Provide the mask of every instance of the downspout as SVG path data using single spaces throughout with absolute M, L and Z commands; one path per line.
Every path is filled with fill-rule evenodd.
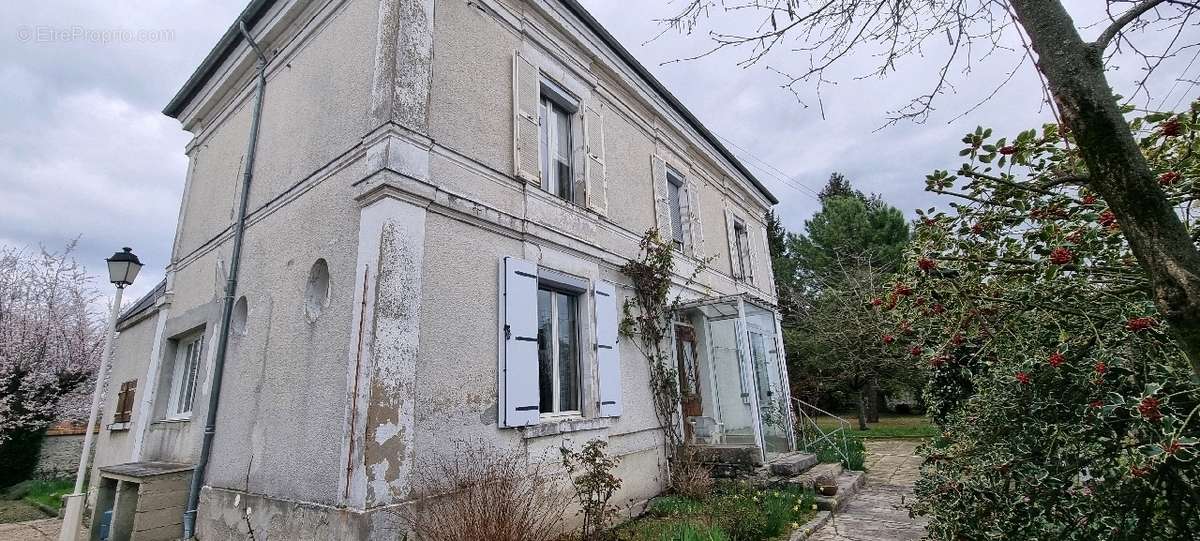
M 267 59 L 249 33 L 244 21 L 239 20 L 240 32 L 257 55 L 257 81 L 241 189 L 241 196 L 233 232 L 233 244 L 226 285 L 213 372 L 212 390 L 209 395 L 208 406 L 199 460 L 193 472 L 183 519 L 183 540 L 193 539 L 200 491 L 211 452 L 223 375 L 230 333 L 229 331 L 237 286 L 237 278 L 244 236 L 247 209 L 257 144 L 266 79 Z

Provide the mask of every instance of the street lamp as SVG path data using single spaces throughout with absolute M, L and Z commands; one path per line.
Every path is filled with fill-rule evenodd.
M 133 283 L 142 266 L 137 256 L 133 254 L 130 247 L 124 247 L 123 251 L 115 253 L 112 257 L 106 259 L 110 278 L 110 282 L 114 284 L 119 290 Z
M 66 501 L 66 511 L 59 538 L 60 541 L 77 541 L 85 496 L 82 491 L 87 469 L 104 384 L 114 343 L 116 325 L 121 305 L 124 288 L 132 284 L 143 265 L 129 247 L 125 247 L 106 260 L 110 281 L 117 288 L 111 308 L 102 356 L 99 369 L 96 374 L 96 381 L 87 428 L 73 493 L 64 497 Z

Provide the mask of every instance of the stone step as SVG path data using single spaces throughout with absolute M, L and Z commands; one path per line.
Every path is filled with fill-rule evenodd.
M 844 469 L 841 463 L 828 463 L 817 465 L 788 480 L 789 484 L 799 485 L 805 488 L 815 489 L 817 479 L 823 476 L 836 479 L 843 474 Z
M 816 504 L 819 509 L 840 512 L 849 501 L 855 496 L 865 483 L 866 477 L 864 472 L 852 471 L 843 471 L 836 479 L 839 488 L 837 493 L 833 496 L 826 496 L 816 495 Z
M 777 476 L 794 476 L 802 473 L 817 465 L 817 458 L 815 454 L 807 453 L 792 453 L 772 460 L 769 465 L 770 473 Z

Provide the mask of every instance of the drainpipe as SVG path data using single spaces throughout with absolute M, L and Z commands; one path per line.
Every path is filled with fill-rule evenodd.
M 225 289 L 220 328 L 214 365 L 212 388 L 209 398 L 200 456 L 191 480 L 183 521 L 183 540 L 189 540 L 194 537 L 196 516 L 200 491 L 211 452 L 223 375 L 223 368 L 226 358 L 230 332 L 229 331 L 237 286 L 237 277 L 243 242 L 247 209 L 257 144 L 266 79 L 267 59 L 249 33 L 244 21 L 239 20 L 240 32 L 257 55 L 257 81 L 241 189 L 241 196 L 233 232 L 233 246 Z

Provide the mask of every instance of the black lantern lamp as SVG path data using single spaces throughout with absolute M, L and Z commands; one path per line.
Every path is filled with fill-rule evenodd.
M 142 266 L 142 264 L 138 258 L 129 247 L 124 247 L 122 252 L 118 252 L 106 260 L 110 277 L 110 282 L 114 284 L 119 288 L 123 288 L 133 283 Z

